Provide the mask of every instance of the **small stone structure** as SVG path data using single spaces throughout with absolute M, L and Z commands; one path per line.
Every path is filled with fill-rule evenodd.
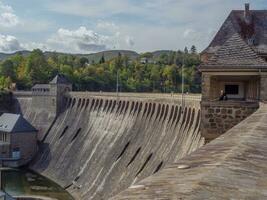
M 228 130 L 258 109 L 259 103 L 267 100 L 267 40 L 266 36 L 267 28 L 267 11 L 249 10 L 249 4 L 246 4 L 244 12 L 243 10 L 232 11 L 211 43 L 201 54 L 201 58 L 203 62 L 200 68 L 202 75 L 202 90 L 201 115 L 202 119 L 201 124 L 201 132 L 208 142 Z M 226 93 L 228 101 L 219 101 L 221 91 Z
M 21 115 L 5 113 L 0 116 L 0 159 L 4 166 L 16 167 L 27 164 L 35 155 L 37 151 L 37 130 L 26 120 Z
M 64 111 L 66 104 L 66 94 L 72 90 L 72 84 L 62 75 L 58 74 L 49 84 L 38 84 L 33 87 L 31 91 L 13 91 L 13 112 L 15 113 L 22 114 L 27 120 L 31 122 L 34 127 L 38 130 L 38 140 L 41 141 L 45 138 L 46 134 L 50 127 L 58 116 Z
M 204 126 L 202 130 L 205 129 L 206 132 L 205 135 L 206 138 L 211 138 L 218 137 L 225 132 L 239 123 L 250 115 L 255 112 L 258 108 L 258 103 L 252 102 L 236 102 L 232 101 L 227 103 L 219 101 L 220 102 L 202 102 L 201 106 L 202 110 L 202 116 L 205 120 L 203 126 Z
M 32 89 L 32 97 L 33 95 L 32 102 L 32 107 L 35 109 L 40 109 L 44 108 L 46 110 L 50 113 L 57 115 L 63 111 L 66 103 L 66 99 L 64 94 L 70 91 L 72 91 L 72 85 L 63 75 L 59 74 L 48 84 L 39 84 L 35 85 Z

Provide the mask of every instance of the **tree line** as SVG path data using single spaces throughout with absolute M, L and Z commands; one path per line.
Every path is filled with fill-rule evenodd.
M 138 58 L 133 60 L 128 57 L 118 53 L 117 57 L 110 60 L 105 59 L 104 54 L 99 61 L 90 62 L 86 57 L 77 56 L 68 54 L 62 54 L 52 53 L 47 56 L 39 49 L 34 50 L 27 56 L 23 56 L 19 53 L 5 60 L 0 63 L 0 89 L 4 89 L 11 88 L 16 82 L 16 88 L 20 90 L 30 90 L 33 85 L 38 84 L 47 83 L 58 73 L 65 75 L 68 80 L 73 83 L 73 89 L 77 91 L 116 91 L 117 83 L 120 92 L 181 92 L 182 70 L 182 65 L 185 82 L 185 91 L 193 93 L 200 92 L 200 77 L 197 68 L 200 63 L 199 55 L 196 50 L 196 46 L 192 46 L 190 50 L 186 49 L 177 52 L 163 53 L 156 57 L 151 53 L 147 53 L 141 54 Z M 143 62 L 144 58 L 148 62 Z

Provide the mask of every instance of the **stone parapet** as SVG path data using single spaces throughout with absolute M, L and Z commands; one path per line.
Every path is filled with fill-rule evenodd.
M 202 136 L 205 137 L 206 141 L 208 142 L 211 140 L 216 138 L 222 134 L 226 132 L 233 127 L 249 116 L 257 110 L 259 106 L 258 102 L 235 101 L 202 101 L 201 104 L 201 119 L 202 117 L 201 132 Z

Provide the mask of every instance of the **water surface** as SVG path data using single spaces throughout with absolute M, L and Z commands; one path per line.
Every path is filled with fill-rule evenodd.
M 5 192 L 14 197 L 33 197 L 45 199 L 62 200 L 74 200 L 68 192 L 52 181 L 42 176 L 31 171 L 26 170 L 8 169 L 3 169 L 2 171 L 1 169 L 2 179 L 2 188 Z

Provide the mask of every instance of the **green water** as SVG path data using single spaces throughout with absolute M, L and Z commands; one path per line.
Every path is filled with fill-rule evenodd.
M 5 192 L 14 197 L 20 197 L 27 196 L 46 199 L 61 200 L 73 200 L 73 199 L 68 192 L 67 192 L 62 188 L 58 185 L 50 180 L 31 171 L 26 170 L 6 169 L 5 170 L 1 170 L 2 178 L 2 188 Z

